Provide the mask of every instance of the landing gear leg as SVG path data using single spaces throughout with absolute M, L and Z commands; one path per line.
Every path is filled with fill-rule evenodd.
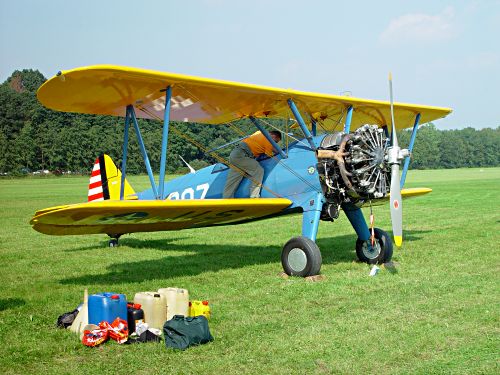
M 117 247 L 119 246 L 118 242 L 120 237 L 121 237 L 121 234 L 108 234 L 108 235 L 110 238 L 108 244 L 109 247 Z
M 393 250 L 392 242 L 388 234 L 384 231 L 378 228 L 374 228 L 375 241 L 373 247 L 370 240 L 365 241 L 358 238 L 356 245 L 356 252 L 357 256 L 360 261 L 365 262 L 369 264 L 380 264 L 389 262 L 392 258 Z
M 323 195 L 320 193 L 307 200 L 308 204 L 303 213 L 302 230 L 302 236 L 292 238 L 287 242 L 283 248 L 281 256 L 282 265 L 285 273 L 289 275 L 305 277 L 319 275 L 322 262 L 322 258 L 320 250 L 315 242 L 319 224 L 322 206 L 324 202 Z
M 378 228 L 374 228 L 375 241 L 373 247 L 371 243 L 371 234 L 362 212 L 362 210 L 351 204 L 343 204 L 342 207 L 351 224 L 355 230 L 358 237 L 356 244 L 356 253 L 359 260 L 371 264 L 390 262 L 393 252 L 392 241 L 386 232 Z

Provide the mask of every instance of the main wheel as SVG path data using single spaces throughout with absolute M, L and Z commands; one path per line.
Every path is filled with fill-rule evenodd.
M 380 264 L 388 262 L 391 260 L 393 252 L 393 247 L 392 242 L 388 234 L 384 231 L 378 228 L 374 228 L 375 242 L 373 247 L 370 240 L 366 241 L 358 239 L 356 243 L 356 252 L 357 256 L 360 261 L 365 262 L 369 264 L 374 264 L 378 263 Z
M 109 234 L 108 232 L 108 236 L 110 237 L 108 244 L 109 247 L 118 247 L 119 245 L 119 238 L 120 238 L 122 234 Z
M 301 236 L 299 237 L 295 237 L 291 239 L 284 245 L 281 256 L 282 265 L 286 274 L 293 276 L 302 276 L 300 277 L 313 276 L 319 274 L 322 261 L 321 252 L 315 242 L 306 237 Z
M 108 243 L 108 246 L 111 247 L 117 247 L 119 246 L 118 239 L 119 238 L 111 238 Z

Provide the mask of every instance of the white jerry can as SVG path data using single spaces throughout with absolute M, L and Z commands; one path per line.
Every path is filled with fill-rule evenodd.
M 140 304 L 142 309 L 144 313 L 144 320 L 150 327 L 162 330 L 164 324 L 167 319 L 167 304 L 165 296 L 157 292 L 140 292 L 135 294 L 134 299 L 134 304 Z
M 189 314 L 189 295 L 188 290 L 179 288 L 169 287 L 171 288 L 162 288 L 157 291 L 166 298 L 167 312 L 167 320 L 172 319 L 176 315 L 182 315 L 188 318 Z

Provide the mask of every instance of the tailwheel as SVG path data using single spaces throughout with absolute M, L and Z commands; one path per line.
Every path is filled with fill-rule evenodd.
M 121 235 L 122 234 L 114 235 L 108 234 L 108 235 L 110 238 L 108 244 L 109 247 L 118 247 L 119 245 L 119 243 L 118 242 Z
M 299 276 L 304 277 L 317 275 L 320 271 L 322 261 L 321 252 L 315 242 L 306 237 L 301 236 L 299 237 L 295 237 L 291 239 L 284 245 L 281 256 L 282 265 L 285 273 L 291 276 Z
M 366 263 L 371 264 L 380 264 L 389 262 L 391 260 L 393 252 L 393 247 L 392 242 L 388 234 L 384 231 L 378 228 L 374 228 L 374 235 L 375 239 L 373 247 L 370 240 L 365 241 L 358 239 L 356 243 L 356 253 L 359 260 Z

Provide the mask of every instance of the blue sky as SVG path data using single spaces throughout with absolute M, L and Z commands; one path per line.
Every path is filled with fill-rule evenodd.
M 0 0 L 0 78 L 2 82 L 16 69 L 31 68 L 38 69 L 48 78 L 60 70 L 95 64 L 116 64 L 301 90 L 338 94 L 350 91 L 354 97 L 388 100 L 388 72 L 393 71 L 395 101 L 450 107 L 455 111 L 447 118 L 436 122 L 439 128 L 494 127 L 500 126 L 500 106 L 497 92 L 500 86 L 500 0 L 442 1 L 438 0 L 398 1 L 257 0 L 129 1 L 72 1 Z

